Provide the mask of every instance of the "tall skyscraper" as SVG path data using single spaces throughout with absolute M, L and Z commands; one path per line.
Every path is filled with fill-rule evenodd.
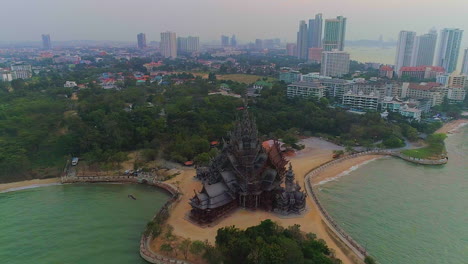
M 236 35 L 232 35 L 231 39 L 230 40 L 230 44 L 232 47 L 236 47 L 237 45 Z
M 468 75 L 468 48 L 464 50 L 464 54 L 463 58 L 461 74 L 466 75 Z
M 147 47 L 146 36 L 144 33 L 139 33 L 137 36 L 138 47 L 139 49 L 143 49 Z
M 42 34 L 42 46 L 44 50 L 50 50 L 51 48 L 51 44 L 50 35 L 48 34 Z
M 173 59 L 177 57 L 177 46 L 176 33 L 168 31 L 166 32 L 162 32 L 161 35 L 160 49 L 162 54 L 165 58 L 171 58 Z
M 180 52 L 186 52 L 187 50 L 188 43 L 188 39 L 185 37 L 177 37 L 177 51 Z
M 188 36 L 187 41 L 187 51 L 192 52 L 198 52 L 200 49 L 199 41 L 199 37 Z
M 229 46 L 229 37 L 224 35 L 222 35 L 221 38 L 221 44 L 224 48 L 225 47 Z
M 304 21 L 300 21 L 299 30 L 297 34 L 297 47 L 296 45 L 297 53 L 297 57 L 300 59 L 308 60 L 308 30 L 307 25 Z
M 311 48 L 320 48 L 322 45 L 322 33 L 323 29 L 322 27 L 323 23 L 322 14 L 316 14 L 315 19 L 311 19 L 309 20 L 308 31 L 309 29 L 308 38 L 308 47 Z
M 451 29 L 446 28 L 441 31 L 439 45 L 438 54 L 436 58 L 436 65 L 439 66 L 444 67 L 447 73 L 451 73 L 456 70 L 457 64 L 460 48 L 463 32 L 463 30 L 451 28 Z
M 334 77 L 340 77 L 344 75 L 349 73 L 350 57 L 349 53 L 342 51 L 338 51 L 326 51 L 322 52 L 321 66 L 320 75 Z
M 325 19 L 325 26 L 323 43 L 323 47 L 325 51 L 330 51 L 336 49 L 340 51 L 344 50 L 345 37 L 346 29 L 346 21 L 347 19 L 341 16 L 336 17 L 338 18 L 332 19 Z
M 434 30 L 432 30 L 427 34 L 415 37 L 415 41 L 413 47 L 411 62 L 411 66 L 432 66 L 433 64 L 437 38 L 437 32 Z
M 397 74 L 399 74 L 400 68 L 406 66 L 410 66 L 411 62 L 416 33 L 411 31 L 400 31 L 399 36 L 399 38 L 397 44 L 397 49 L 395 61 L 395 70 Z

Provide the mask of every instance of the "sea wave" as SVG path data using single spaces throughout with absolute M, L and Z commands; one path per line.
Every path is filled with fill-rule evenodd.
M 0 193 L 4 193 L 17 191 L 21 190 L 37 188 L 42 187 L 52 186 L 57 185 L 61 185 L 61 183 L 49 183 L 47 184 L 33 184 L 31 185 L 18 187 L 12 188 L 7 189 L 0 191 Z
M 464 122 L 462 123 L 461 123 L 457 126 L 449 131 L 448 132 L 449 136 L 450 134 L 459 133 L 461 128 L 462 128 L 468 124 L 468 122 Z
M 376 157 L 372 159 L 371 159 L 353 166 L 337 175 L 333 177 L 331 177 L 321 181 L 314 185 L 315 186 L 322 185 L 332 181 L 335 181 L 344 176 L 348 175 L 352 172 L 369 163 L 375 160 L 382 158 L 383 157 Z

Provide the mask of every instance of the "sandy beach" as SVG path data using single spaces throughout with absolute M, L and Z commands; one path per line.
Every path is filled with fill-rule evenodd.
M 193 179 L 196 170 L 190 169 L 175 178 L 170 180 L 171 183 L 178 185 L 184 194 L 181 201 L 176 205 L 169 218 L 168 223 L 174 227 L 174 234 L 181 237 L 189 238 L 193 240 L 207 240 L 213 243 L 218 229 L 222 227 L 235 225 L 235 226 L 243 229 L 258 224 L 263 220 L 270 219 L 279 223 L 284 226 L 289 226 L 295 224 L 300 224 L 303 231 L 315 233 L 318 237 L 325 240 L 327 244 L 344 263 L 362 263 L 355 254 L 340 241 L 335 236 L 322 220 L 318 210 L 310 198 L 307 201 L 307 211 L 302 216 L 286 218 L 264 211 L 251 211 L 240 209 L 209 227 L 200 227 L 192 223 L 187 220 L 187 214 L 190 210 L 189 200 L 193 195 L 194 191 L 201 191 L 201 183 Z M 310 138 L 302 141 L 306 148 L 300 151 L 294 156 L 289 158 L 295 172 L 297 180 L 302 187 L 305 175 L 316 167 L 332 159 L 333 150 L 342 148 L 326 141 L 315 138 Z M 381 156 L 364 156 L 351 159 L 330 168 L 319 175 L 314 180 L 314 184 L 332 178 L 345 171 L 359 164 L 376 158 Z M 158 251 L 157 245 L 152 245 L 153 250 Z
M 442 126 L 444 127 L 442 127 L 435 132 L 436 133 L 453 133 L 457 131 L 457 129 L 464 125 L 468 123 L 468 119 L 457 119 L 459 120 L 454 120 L 447 123 Z
M 44 185 L 48 185 L 56 183 L 60 183 L 60 178 L 51 178 L 47 179 L 37 179 L 24 181 L 8 183 L 0 184 L 0 192 L 2 192 L 12 190 L 17 190 L 30 187 L 38 187 Z

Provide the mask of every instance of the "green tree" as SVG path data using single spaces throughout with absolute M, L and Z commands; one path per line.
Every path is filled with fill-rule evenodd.
M 364 260 L 365 264 L 377 264 L 377 262 L 370 256 L 366 256 Z
M 191 241 L 190 239 L 183 239 L 178 246 L 179 250 L 181 251 L 184 256 L 185 259 L 187 259 L 188 253 L 191 247 L 192 242 Z
M 160 248 L 161 251 L 168 254 L 172 253 L 174 250 L 174 249 L 170 244 L 166 243 L 165 243 L 161 245 Z
M 193 255 L 198 255 L 202 254 L 205 249 L 206 246 L 204 242 L 197 240 L 196 240 L 192 242 L 190 246 L 190 253 L 195 254 Z

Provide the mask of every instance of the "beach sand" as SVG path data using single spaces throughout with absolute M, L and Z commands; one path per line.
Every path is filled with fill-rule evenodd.
M 220 220 L 209 227 L 201 227 L 192 223 L 187 220 L 187 215 L 190 210 L 189 199 L 194 196 L 194 191 L 201 191 L 201 183 L 193 179 L 195 173 L 195 169 L 189 169 L 169 181 L 178 186 L 184 194 L 181 201 L 175 206 L 167 223 L 174 227 L 174 235 L 195 240 L 207 240 L 214 243 L 218 228 L 234 225 L 242 229 L 259 224 L 263 220 L 270 219 L 284 226 L 299 224 L 303 231 L 315 233 L 319 238 L 324 239 L 329 247 L 335 252 L 336 256 L 346 264 L 357 263 L 362 263 L 354 253 L 342 243 L 326 225 L 322 220 L 318 210 L 310 197 L 307 200 L 307 211 L 302 216 L 285 218 L 272 213 L 259 210 L 255 211 L 251 211 L 243 209 L 239 209 L 228 216 Z M 296 179 L 303 188 L 304 178 L 306 174 L 316 167 L 332 159 L 333 150 L 342 148 L 326 141 L 315 138 L 311 138 L 300 141 L 307 147 L 300 151 L 294 156 L 289 158 L 296 175 Z M 332 178 L 354 166 L 381 156 L 365 156 L 347 160 L 322 172 L 313 182 L 316 183 Z M 158 246 L 152 245 L 153 250 L 158 251 Z
M 442 126 L 444 127 L 442 127 L 435 132 L 436 133 L 452 133 L 456 132 L 458 128 L 459 128 L 467 123 L 468 123 L 468 119 L 457 119 L 459 120 L 454 120 L 447 123 Z
M 0 184 L 0 192 L 6 191 L 11 189 L 12 190 L 20 189 L 30 187 L 36 186 L 47 185 L 56 183 L 60 183 L 60 178 L 50 178 L 46 179 L 38 179 L 23 181 L 10 183 Z

